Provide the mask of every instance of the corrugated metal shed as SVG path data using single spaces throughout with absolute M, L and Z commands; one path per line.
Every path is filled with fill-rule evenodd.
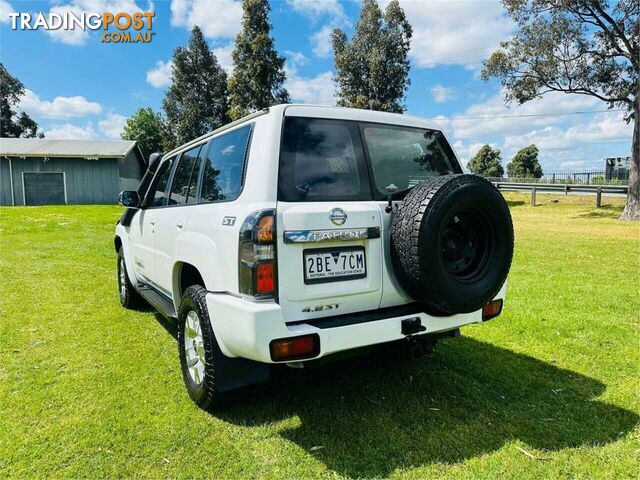
M 141 152 L 135 141 L 113 140 L 52 140 L 48 139 L 0 138 L 0 205 L 89 204 L 110 204 L 115 203 L 119 191 L 136 189 L 142 175 L 147 168 Z
M 116 140 L 58 140 L 27 138 L 0 138 L 0 156 L 23 157 L 45 157 L 84 158 L 124 158 L 136 145 L 136 141 Z

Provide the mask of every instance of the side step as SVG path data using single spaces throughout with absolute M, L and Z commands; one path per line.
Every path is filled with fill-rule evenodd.
M 172 299 L 166 295 L 149 285 L 141 284 L 137 290 L 143 298 L 167 318 L 177 318 L 177 316 Z

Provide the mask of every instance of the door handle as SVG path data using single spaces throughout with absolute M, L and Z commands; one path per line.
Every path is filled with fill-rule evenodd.
M 184 224 L 184 221 L 180 221 L 176 223 L 176 227 L 179 229 L 182 229 Z
M 154 220 L 150 220 L 149 222 L 151 226 L 155 226 L 156 221 Z

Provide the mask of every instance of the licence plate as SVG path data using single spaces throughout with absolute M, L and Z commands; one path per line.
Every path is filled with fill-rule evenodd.
M 332 247 L 319 249 L 306 249 L 303 254 L 304 262 L 304 280 L 305 284 L 323 283 L 335 281 L 340 281 L 363 278 L 366 277 L 366 266 L 365 251 L 363 247 Z

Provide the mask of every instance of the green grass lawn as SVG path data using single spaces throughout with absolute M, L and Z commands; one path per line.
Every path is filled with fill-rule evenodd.
M 525 477 L 638 478 L 640 474 L 640 321 L 640 224 L 617 222 L 623 200 L 605 197 L 605 208 L 593 209 L 594 198 L 538 195 L 539 206 L 530 208 L 527 195 L 511 194 L 509 198 L 516 229 L 516 250 L 504 315 L 486 324 L 464 328 L 460 338 L 440 342 L 431 356 L 412 362 L 385 355 L 370 356 L 305 372 L 286 370 L 243 403 L 216 414 L 204 413 L 192 403 L 182 385 L 174 327 L 150 310 L 137 312 L 119 307 L 112 236 L 121 209 L 115 206 L 21 207 L 0 209 L 0 478 L 55 477 L 315 478 L 320 477 L 466 478 Z

